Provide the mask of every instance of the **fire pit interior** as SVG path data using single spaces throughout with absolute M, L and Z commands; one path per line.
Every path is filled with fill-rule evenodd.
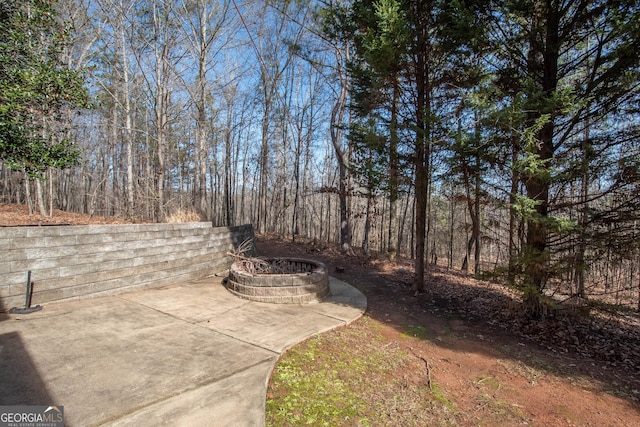
M 323 263 L 313 260 L 289 258 L 254 258 L 238 260 L 232 264 L 226 286 L 229 291 L 243 298 L 255 301 L 277 303 L 309 303 L 318 301 L 330 293 L 327 268 Z

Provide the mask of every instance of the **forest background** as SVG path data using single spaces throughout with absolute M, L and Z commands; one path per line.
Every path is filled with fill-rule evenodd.
M 638 123 L 640 102 L 640 8 L 635 1 L 545 1 L 329 0 L 325 1 L 245 0 L 6 0 L 0 7 L 0 159 L 0 202 L 25 204 L 45 215 L 54 209 L 161 222 L 185 211 L 219 226 L 253 223 L 257 232 L 340 244 L 342 251 L 380 252 L 392 260 L 399 254 L 415 259 L 414 289 L 421 292 L 430 263 L 504 281 L 520 290 L 529 316 L 544 316 L 563 302 L 612 304 L 640 309 L 640 160 Z

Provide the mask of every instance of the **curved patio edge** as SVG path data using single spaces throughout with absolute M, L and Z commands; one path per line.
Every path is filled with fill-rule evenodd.
M 281 354 L 291 347 L 314 335 L 347 325 L 363 315 L 367 307 L 366 297 L 351 285 L 330 277 L 332 295 L 317 303 L 293 305 L 272 304 L 250 301 L 233 296 L 222 284 L 222 277 L 212 276 L 194 281 L 186 281 L 114 295 L 46 304 L 40 312 L 18 316 L 10 314 L 0 321 L 0 346 L 3 356 L 0 360 L 0 400 L 7 404 L 33 405 L 52 404 L 65 406 L 65 426 L 172 426 L 176 425 L 229 427 L 248 426 L 264 426 L 268 379 Z
M 225 313 L 205 322 L 207 328 L 252 346 L 258 351 L 269 351 L 273 357 L 260 360 L 240 371 L 234 372 L 227 377 L 147 407 L 107 425 L 112 426 L 138 426 L 150 422 L 162 422 L 158 425 L 176 425 L 230 427 L 263 427 L 266 423 L 266 400 L 268 383 L 278 361 L 287 350 L 313 336 L 346 326 L 363 316 L 367 308 L 367 300 L 364 294 L 350 284 L 330 276 L 331 295 L 317 303 L 286 305 L 251 301 L 235 296 L 225 288 L 226 296 L 218 295 L 217 299 L 228 309 Z M 254 359 L 248 352 L 237 357 Z

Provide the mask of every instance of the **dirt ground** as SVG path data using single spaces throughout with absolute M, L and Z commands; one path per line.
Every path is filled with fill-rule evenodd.
M 76 225 L 99 224 L 121 224 L 130 222 L 124 218 L 95 216 L 66 212 L 54 208 L 52 217 L 47 215 L 43 216 L 36 212 L 30 216 L 28 207 L 24 205 L 0 203 L 0 227 L 13 226 L 37 226 L 60 225 Z
M 584 319 L 568 314 L 539 322 L 529 322 L 518 315 L 518 299 L 512 292 L 499 285 L 474 280 L 455 272 L 434 268 L 429 273 L 425 293 L 416 296 L 410 290 L 412 266 L 407 259 L 394 264 L 374 258 L 342 254 L 333 248 L 308 242 L 292 243 L 273 236 L 262 236 L 257 241 L 258 253 L 271 256 L 301 256 L 320 260 L 326 263 L 331 274 L 359 288 L 368 297 L 368 309 L 365 317 L 349 326 L 365 341 L 371 328 L 383 335 L 388 344 L 398 345 L 414 356 L 414 362 L 404 365 L 404 371 L 393 374 L 408 381 L 407 387 L 429 380 L 438 385 L 456 410 L 450 419 L 437 418 L 437 424 L 455 425 L 618 426 L 640 426 L 640 345 L 637 313 L 620 316 L 593 312 L 593 318 Z M 409 425 L 406 416 L 387 425 Z M 418 338 L 407 342 L 407 333 L 413 333 Z M 354 349 L 366 343 L 351 343 Z M 408 414 L 413 423 L 418 415 Z M 376 396 L 381 401 L 388 397 Z
M 500 285 L 474 280 L 455 271 L 433 268 L 427 274 L 426 292 L 415 296 L 410 290 L 412 266 L 408 259 L 394 263 L 360 255 L 345 255 L 330 246 L 307 241 L 292 242 L 273 236 L 259 236 L 256 243 L 259 253 L 270 256 L 296 256 L 325 261 L 331 274 L 361 290 L 368 297 L 368 309 L 365 317 L 334 333 L 334 340 L 347 340 L 355 348 L 365 348 L 372 331 L 385 339 L 384 349 L 400 345 L 405 354 L 412 354 L 413 362 L 402 366 L 393 376 L 403 379 L 408 394 L 416 384 L 436 383 L 455 410 L 447 424 L 454 425 L 621 426 L 640 426 L 640 323 L 636 312 L 620 314 L 604 311 L 592 311 L 590 316 L 568 312 L 537 322 L 528 321 L 519 315 L 517 295 Z M 93 217 L 56 211 L 52 218 L 29 214 L 25 206 L 0 204 L 0 226 L 33 225 L 125 223 L 125 219 Z M 394 419 L 395 425 L 404 425 L 402 415 Z M 385 380 L 371 375 L 366 381 Z M 375 396 L 382 401 L 395 396 Z M 415 338 L 407 341 L 408 334 Z

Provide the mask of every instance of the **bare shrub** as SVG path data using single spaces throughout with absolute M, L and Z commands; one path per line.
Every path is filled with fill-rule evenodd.
M 196 222 L 201 222 L 206 221 L 205 216 L 201 213 L 193 209 L 189 208 L 179 208 L 167 215 L 166 220 L 167 223 L 173 223 Z

